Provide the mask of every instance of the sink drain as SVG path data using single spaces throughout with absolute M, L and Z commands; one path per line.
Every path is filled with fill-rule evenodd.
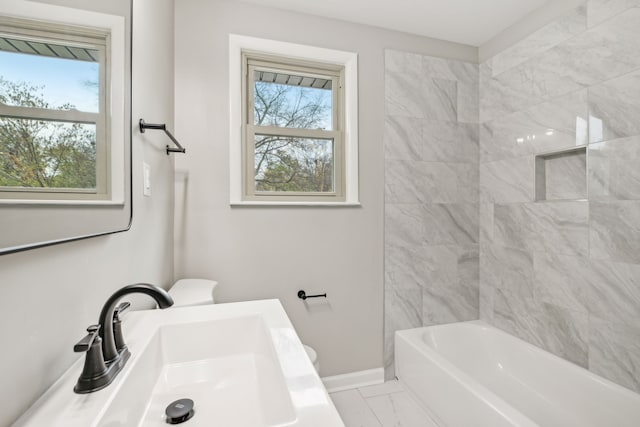
M 179 424 L 185 422 L 191 418 L 194 414 L 194 409 L 193 411 L 194 404 L 193 400 L 184 398 L 177 400 L 168 405 L 165 411 L 166 416 L 166 420 L 168 424 Z

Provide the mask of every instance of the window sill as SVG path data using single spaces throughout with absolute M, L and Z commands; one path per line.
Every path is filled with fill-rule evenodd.
M 64 205 L 71 206 L 69 205 L 84 206 L 122 206 L 125 204 L 123 199 L 117 200 L 75 200 L 71 199 L 67 200 L 62 199 L 58 200 L 52 199 L 0 199 L 0 205 L 48 205 L 52 206 L 59 205 Z
M 360 207 L 361 205 L 360 201 L 336 202 L 317 202 L 293 201 L 289 202 L 283 201 L 274 201 L 270 202 L 266 201 L 232 201 L 229 206 L 233 207 L 254 206 L 268 206 L 283 207 L 287 206 L 302 207 Z

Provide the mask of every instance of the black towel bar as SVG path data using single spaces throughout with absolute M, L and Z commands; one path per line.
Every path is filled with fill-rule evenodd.
M 152 124 L 146 123 L 143 119 L 139 119 L 139 128 L 141 133 L 145 133 L 145 129 L 163 130 L 166 134 L 178 148 L 174 148 L 167 145 L 166 150 L 167 156 L 171 153 L 186 153 L 186 150 L 166 128 L 166 124 Z

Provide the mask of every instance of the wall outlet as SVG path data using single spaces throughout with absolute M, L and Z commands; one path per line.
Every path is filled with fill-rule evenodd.
M 151 174 L 150 165 L 146 163 L 143 163 L 143 195 L 149 197 L 151 196 L 151 180 L 150 178 Z

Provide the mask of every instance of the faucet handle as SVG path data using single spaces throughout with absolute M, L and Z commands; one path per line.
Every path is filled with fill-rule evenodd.
M 119 321 L 120 319 L 120 315 L 130 308 L 131 304 L 130 302 L 124 302 L 120 304 L 114 309 L 114 316 L 113 320 L 115 321 Z
M 87 352 L 90 348 L 97 336 L 100 329 L 100 325 L 92 325 L 87 328 L 88 335 L 83 338 L 82 340 L 75 344 L 74 348 L 74 352 Z

